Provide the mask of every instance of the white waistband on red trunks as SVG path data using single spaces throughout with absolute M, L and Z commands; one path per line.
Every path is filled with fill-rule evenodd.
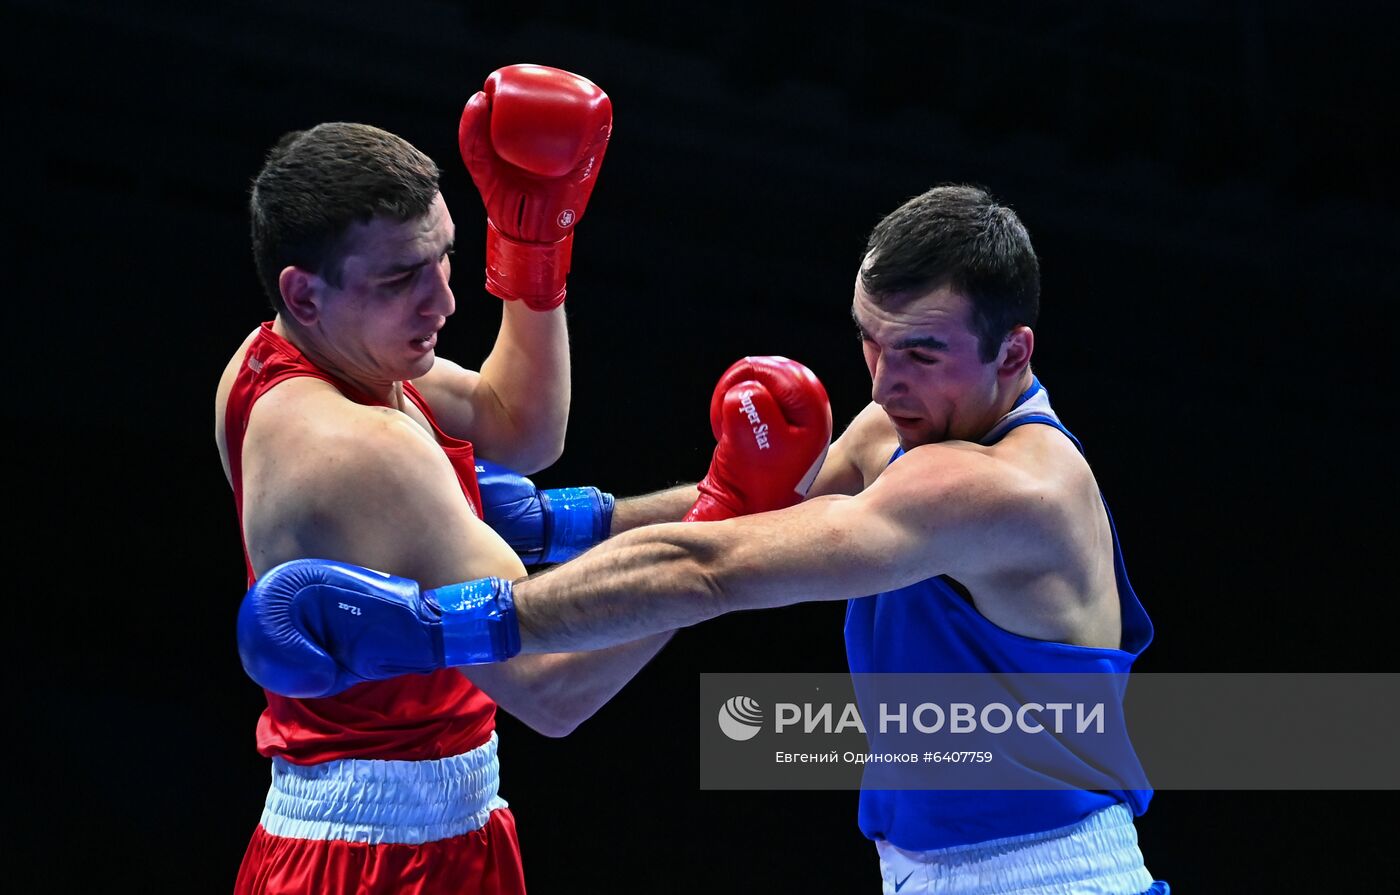
M 417 844 L 455 837 L 484 827 L 491 811 L 508 805 L 497 793 L 499 785 L 498 739 L 494 731 L 487 743 L 466 753 L 441 759 L 421 761 L 346 759 L 299 766 L 274 756 L 271 783 L 260 825 L 271 835 L 297 839 L 338 840 L 376 844 L 400 843 Z
M 1144 866 L 1131 810 L 1121 803 L 1096 812 L 1074 825 L 1048 831 L 923 852 L 905 851 L 885 841 L 877 841 L 884 892 L 902 895 L 999 895 L 1034 891 L 1040 895 L 1140 895 L 1155 882 Z

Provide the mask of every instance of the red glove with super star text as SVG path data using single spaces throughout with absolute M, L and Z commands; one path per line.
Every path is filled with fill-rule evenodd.
M 711 521 L 793 506 L 804 498 L 824 460 L 832 432 L 832 418 L 827 393 L 818 379 L 805 365 L 776 355 L 741 358 L 721 376 L 711 402 L 711 426 L 718 442 L 707 474 L 698 486 L 701 495 L 682 521 Z
M 591 81 L 568 71 L 537 65 L 512 65 L 495 71 L 464 108 L 459 127 L 459 147 L 464 162 L 478 188 L 487 209 L 486 290 L 504 300 L 521 300 L 534 310 L 550 310 L 563 302 L 570 263 L 574 225 L 581 219 L 596 181 L 612 128 L 611 100 Z

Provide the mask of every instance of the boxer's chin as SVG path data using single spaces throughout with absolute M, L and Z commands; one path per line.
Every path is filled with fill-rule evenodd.
M 899 434 L 897 437 L 897 441 L 900 447 L 906 452 L 929 443 L 929 440 L 921 437 L 916 437 Z
M 935 430 L 930 423 L 925 423 L 912 432 L 897 432 L 899 444 L 907 451 L 920 446 L 941 443 L 952 439 L 950 434 L 942 430 Z
M 928 422 L 922 418 L 903 416 L 887 412 L 887 416 L 895 430 L 900 446 L 906 450 L 928 443 L 932 440 L 930 435 Z
M 435 353 L 431 350 L 420 353 L 407 364 L 407 375 L 403 378 L 411 380 L 417 379 L 427 374 L 435 364 Z

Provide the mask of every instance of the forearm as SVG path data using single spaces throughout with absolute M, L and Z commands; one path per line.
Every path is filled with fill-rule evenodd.
M 725 524 L 676 524 L 650 526 L 617 536 L 569 562 L 514 584 L 514 596 L 523 652 L 536 653 L 602 649 L 694 624 L 725 611 L 710 570 L 716 550 L 709 529 Z
M 684 485 L 650 494 L 618 500 L 615 505 L 611 525 L 611 535 L 615 536 L 629 530 L 646 525 L 680 521 L 696 500 L 698 491 L 695 485 Z
M 732 611 L 775 607 L 805 601 L 847 599 L 900 587 L 930 576 L 922 560 L 924 538 L 857 511 L 858 498 L 830 496 L 812 500 L 787 509 L 717 522 L 682 523 L 647 526 L 611 538 L 576 559 L 513 586 L 523 651 L 529 653 L 598 649 L 687 626 Z
M 565 313 L 562 306 L 549 311 L 533 311 L 522 302 L 503 302 L 502 326 L 493 349 L 482 365 L 480 372 L 482 383 L 490 390 L 511 430 L 511 442 L 518 446 L 516 454 L 510 458 L 510 465 L 526 473 L 537 471 L 553 463 L 562 452 L 569 413 L 571 389 L 569 350 Z
M 547 736 L 565 736 L 607 703 L 651 660 L 670 639 L 673 632 L 666 632 L 602 650 L 546 654 L 517 657 L 513 664 L 526 666 L 520 670 L 531 678 L 529 700 L 518 708 L 506 703 L 504 708 Z

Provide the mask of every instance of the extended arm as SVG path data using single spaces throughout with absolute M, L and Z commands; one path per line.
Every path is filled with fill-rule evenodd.
M 497 463 L 477 457 L 476 468 L 485 522 L 512 547 L 526 567 L 567 561 L 612 535 L 641 525 L 680 520 L 695 502 L 698 491 L 694 486 L 683 486 L 649 495 L 616 501 L 613 495 L 591 486 L 539 489 L 531 479 Z
M 695 485 L 682 485 L 649 494 L 618 500 L 615 506 L 611 530 L 612 536 L 641 526 L 679 521 L 694 504 L 699 493 Z
M 701 621 L 732 611 L 780 606 L 805 601 L 847 599 L 900 587 L 940 574 L 993 573 L 1036 548 L 1035 521 L 1027 517 L 1025 493 L 983 454 L 927 447 L 903 459 L 860 495 L 816 498 L 789 509 L 700 526 L 662 525 L 639 529 L 614 538 L 570 564 L 514 585 L 523 649 L 528 652 L 569 648 L 594 648 Z
M 513 592 L 525 652 L 595 648 L 693 624 L 733 611 L 812 600 L 843 599 L 881 590 L 892 569 L 873 560 L 886 546 L 886 539 L 876 536 L 858 498 L 825 496 L 785 510 L 701 525 L 665 524 L 638 529 L 611 539 L 568 565 L 514 584 Z

